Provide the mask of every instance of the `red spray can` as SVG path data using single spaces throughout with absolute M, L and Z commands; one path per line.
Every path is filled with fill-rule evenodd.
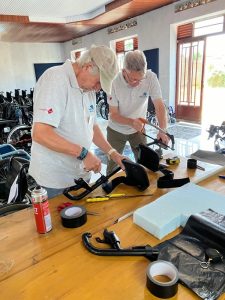
M 43 188 L 41 186 L 37 186 L 31 193 L 33 206 L 34 208 L 34 212 L 37 230 L 38 233 L 45 233 L 49 232 L 52 228 L 51 216 L 50 213 L 48 199 L 47 191 Z

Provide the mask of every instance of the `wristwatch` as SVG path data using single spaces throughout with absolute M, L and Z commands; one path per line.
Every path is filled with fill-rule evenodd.
M 77 158 L 78 160 L 82 160 L 87 156 L 88 152 L 88 150 L 84 147 L 83 146 L 80 154 Z

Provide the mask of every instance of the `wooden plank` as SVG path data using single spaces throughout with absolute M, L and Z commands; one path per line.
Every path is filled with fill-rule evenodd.
M 27 16 L 10 15 L 0 15 L 0 22 L 4 22 L 19 23 L 29 23 L 29 17 Z

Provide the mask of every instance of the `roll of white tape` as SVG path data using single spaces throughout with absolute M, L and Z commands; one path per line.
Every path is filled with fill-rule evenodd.
M 168 298 L 172 297 L 177 293 L 178 287 L 178 283 L 179 277 L 177 268 L 171 263 L 166 261 L 161 260 L 157 260 L 149 265 L 147 269 L 147 282 L 146 284 L 149 291 L 155 296 L 161 298 Z
M 69 228 L 74 228 L 79 227 L 86 223 L 87 219 L 87 212 L 85 207 L 81 206 L 71 206 L 64 208 L 60 213 L 63 226 Z

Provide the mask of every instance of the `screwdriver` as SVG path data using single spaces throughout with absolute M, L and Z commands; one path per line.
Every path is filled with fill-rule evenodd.
M 118 194 L 110 194 L 112 195 L 102 196 L 91 197 L 87 199 L 86 198 L 86 202 L 98 202 L 105 201 L 116 198 L 126 198 L 141 197 L 152 196 L 152 194 L 142 194 L 134 195 Z

